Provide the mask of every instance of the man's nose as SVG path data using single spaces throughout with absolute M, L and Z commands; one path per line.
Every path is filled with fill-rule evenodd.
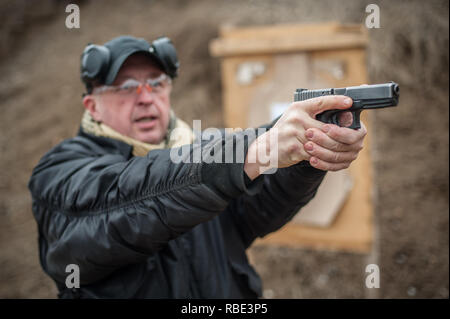
M 149 104 L 153 102 L 154 100 L 154 94 L 150 91 L 152 91 L 152 88 L 145 85 L 143 85 L 138 92 L 138 104 L 143 105 Z

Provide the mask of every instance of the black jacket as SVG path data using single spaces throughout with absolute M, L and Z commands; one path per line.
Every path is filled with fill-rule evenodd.
M 56 283 L 61 298 L 85 297 L 90 298 L 253 298 L 261 296 L 261 280 L 249 263 L 245 252 L 254 240 L 278 229 L 291 219 L 295 213 L 313 197 L 325 173 L 302 162 L 292 167 L 280 169 L 273 175 L 262 175 L 251 183 L 243 171 L 243 163 L 209 163 L 214 150 L 223 150 L 227 141 L 238 147 L 244 146 L 245 152 L 253 139 L 243 132 L 221 137 L 202 145 L 207 149 L 200 163 L 172 163 L 169 149 L 151 151 L 144 157 L 133 157 L 131 146 L 116 140 L 87 134 L 80 129 L 78 136 L 64 141 L 45 154 L 33 171 L 29 184 L 33 202 L 33 213 L 38 224 L 40 259 L 43 269 Z M 66 267 L 69 263 L 79 265 L 81 287 L 77 289 L 66 289 Z M 182 148 L 193 154 L 193 145 Z

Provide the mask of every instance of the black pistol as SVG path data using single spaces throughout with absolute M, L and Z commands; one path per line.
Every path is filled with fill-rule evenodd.
M 353 117 L 353 121 L 351 125 L 346 127 L 356 129 L 360 129 L 360 114 L 362 110 L 369 109 L 373 109 L 397 106 L 399 99 L 399 85 L 394 82 L 389 82 L 389 83 L 370 85 L 355 86 L 342 88 L 335 88 L 311 90 L 303 89 L 297 89 L 294 95 L 294 101 L 302 101 L 313 98 L 328 95 L 343 95 L 352 98 L 353 104 L 349 109 L 340 109 L 328 110 L 316 115 L 316 119 L 325 123 L 330 123 L 342 126 L 339 122 L 339 115 L 344 112 L 351 112 Z

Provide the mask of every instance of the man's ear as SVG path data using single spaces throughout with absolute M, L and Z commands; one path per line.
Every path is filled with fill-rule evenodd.
M 87 95 L 83 97 L 83 103 L 84 107 L 88 110 L 90 114 L 95 121 L 101 122 L 101 115 L 98 109 L 98 102 L 94 96 L 90 94 Z

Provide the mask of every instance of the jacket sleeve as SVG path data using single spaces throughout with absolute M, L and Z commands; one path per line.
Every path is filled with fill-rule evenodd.
M 322 181 L 325 176 L 326 172 L 313 167 L 306 161 L 302 161 L 295 165 L 285 168 L 279 169 L 273 174 L 263 174 L 251 182 L 247 182 L 248 188 L 246 193 L 233 200 L 227 208 L 226 213 L 229 217 L 243 243 L 244 247 L 248 248 L 257 237 L 262 237 L 279 229 L 292 219 L 298 211 L 310 201 L 315 195 Z M 279 117 L 269 123 L 258 128 L 258 129 L 269 130 L 278 121 Z
M 171 158 L 171 150 L 156 150 L 149 152 L 146 156 L 127 159 L 120 153 L 101 154 L 96 149 L 96 144 L 89 139 L 77 137 L 61 144 L 44 156 L 33 171 L 29 184 L 33 200 L 33 211 L 38 224 L 41 241 L 45 247 L 41 251 L 41 261 L 48 274 L 62 283 L 66 277 L 65 268 L 69 263 L 80 266 L 81 284 L 87 284 L 98 280 L 122 266 L 142 261 L 169 241 L 199 224 L 211 219 L 224 210 L 230 201 L 246 191 L 243 175 L 243 163 L 208 164 L 213 149 L 222 149 L 225 141 L 221 138 L 207 144 L 209 149 L 203 150 L 203 156 L 199 162 L 193 161 L 194 145 L 186 145 L 176 150 L 183 155 L 183 162 L 175 163 Z M 237 133 L 227 137 L 235 147 L 243 147 L 246 153 L 250 140 Z
M 248 248 L 257 237 L 262 237 L 279 229 L 292 219 L 298 211 L 310 201 L 315 195 L 319 186 L 323 179 L 326 172 L 314 168 L 306 162 L 301 162 L 293 166 L 286 168 L 279 169 L 273 174 L 261 175 L 250 184 L 248 194 L 243 194 L 231 202 L 227 210 L 246 248 Z M 257 189 L 256 193 L 253 189 Z

